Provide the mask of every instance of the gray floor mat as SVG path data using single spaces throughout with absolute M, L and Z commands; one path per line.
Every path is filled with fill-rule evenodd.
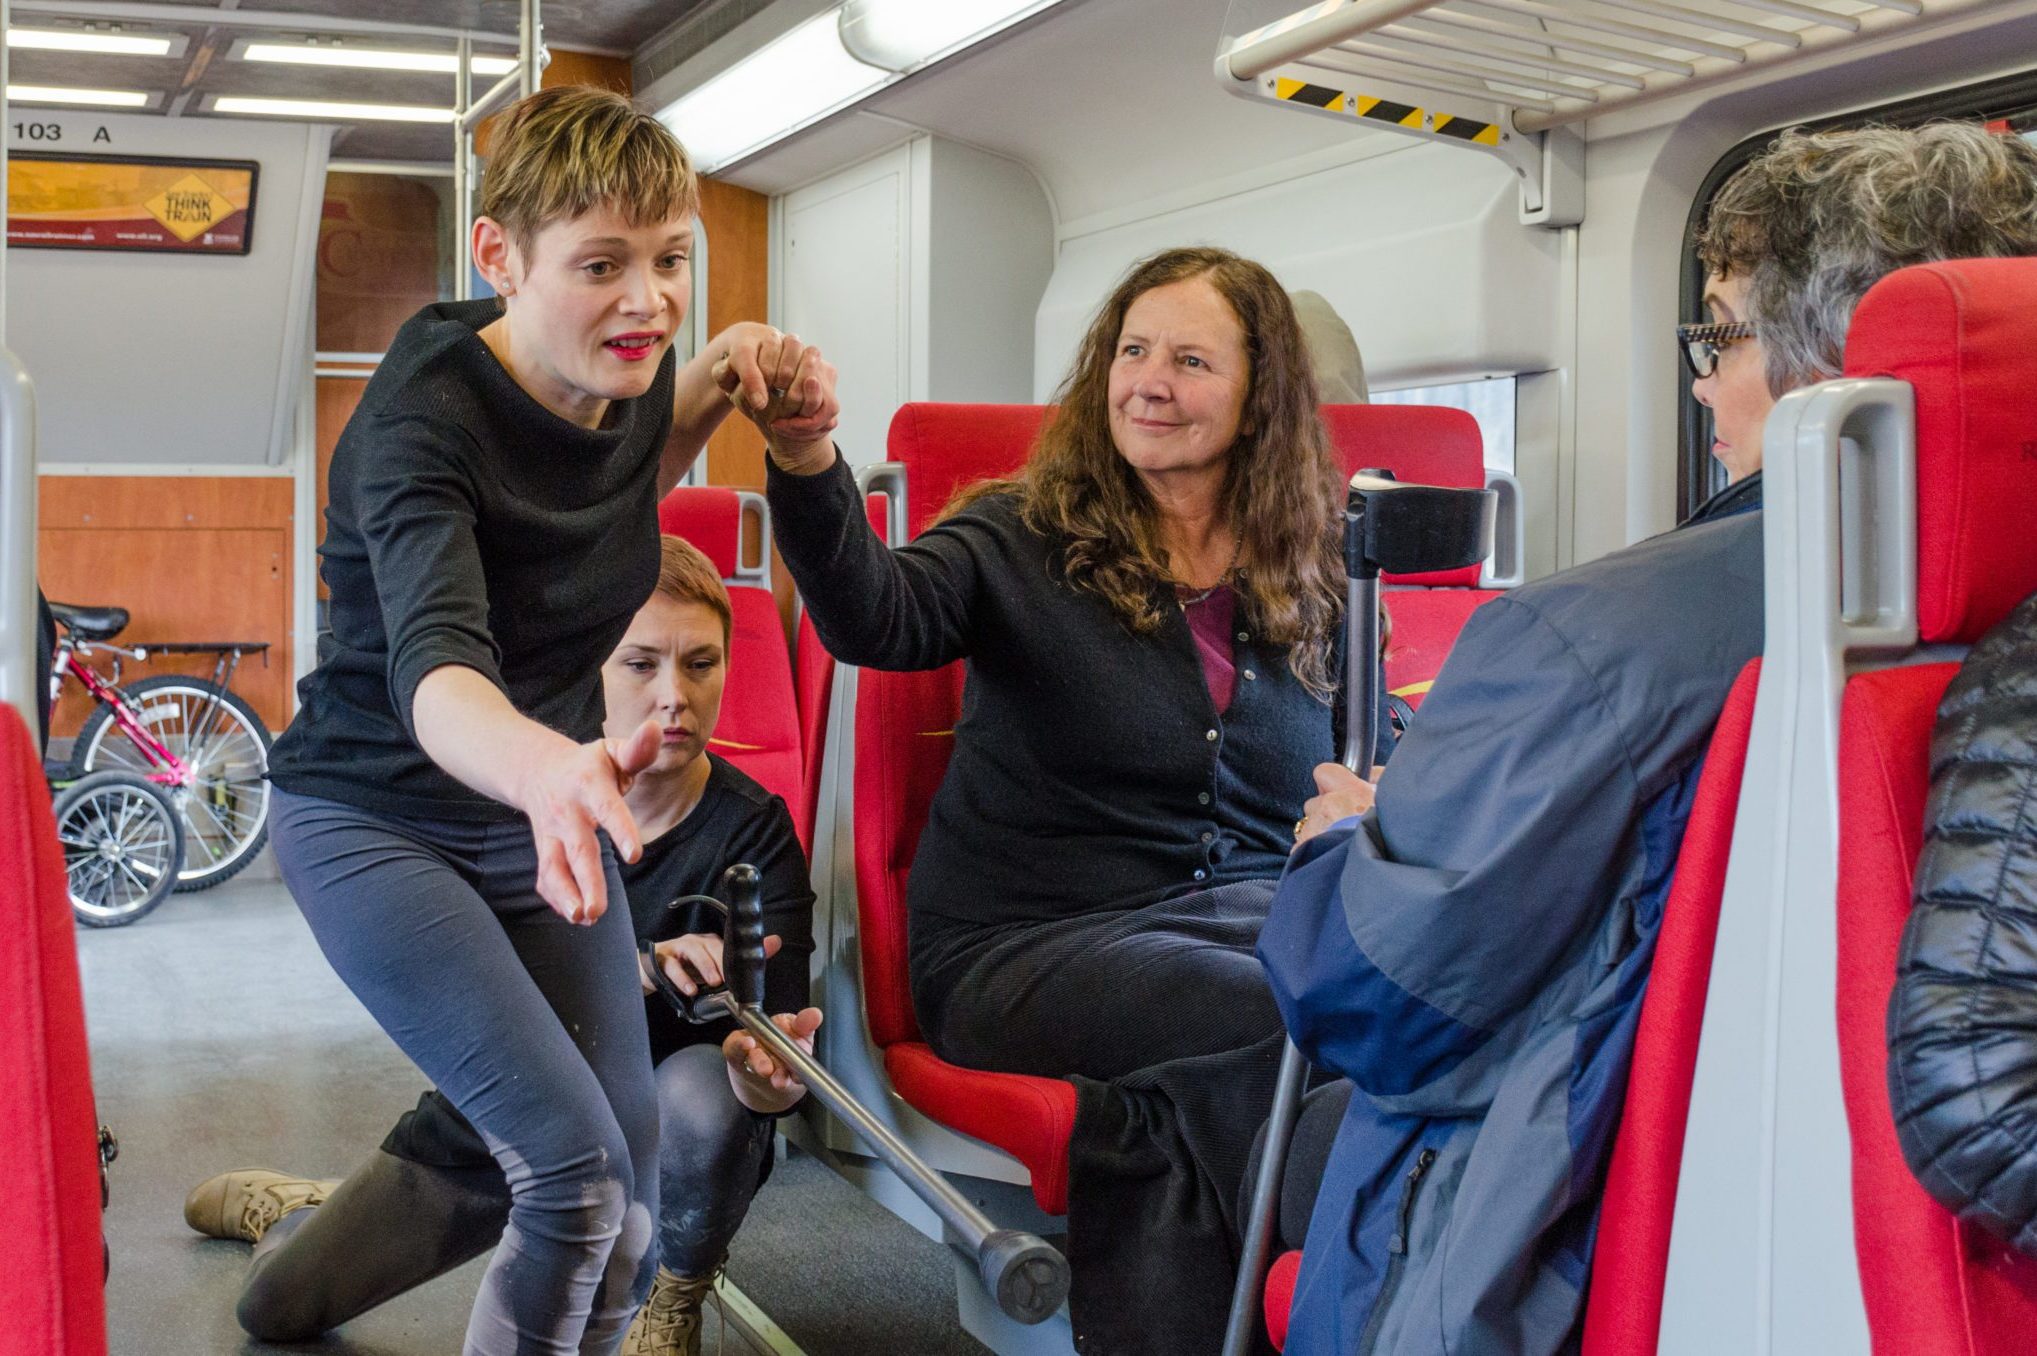
M 122 1140 L 106 1227 L 113 1257 L 108 1296 L 111 1356 L 205 1356 L 290 1350 L 366 1356 L 442 1356 L 457 1351 L 483 1260 L 391 1302 L 318 1345 L 274 1347 L 246 1339 L 231 1316 L 247 1257 L 246 1246 L 199 1238 L 181 1220 L 182 1199 L 191 1185 L 225 1168 L 260 1165 L 339 1176 L 374 1147 L 423 1086 L 419 1076 L 333 975 L 279 883 L 237 880 L 211 891 L 174 897 L 136 926 L 78 933 L 99 1113 Z M 943 1251 L 809 1158 L 794 1156 L 781 1163 L 734 1248 L 731 1278 L 811 1356 L 905 1356 L 983 1351 L 956 1324 L 952 1270 Z M 732 1332 L 727 1356 L 748 1356 L 748 1347 Z

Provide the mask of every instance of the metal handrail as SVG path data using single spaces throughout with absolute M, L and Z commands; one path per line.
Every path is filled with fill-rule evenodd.
M 1259 83 L 1277 74 L 1314 82 L 1309 70 L 1351 73 L 1345 63 L 1356 56 L 1373 64 L 1363 74 L 1398 87 L 1464 96 L 1463 79 L 1474 74 L 1488 82 L 1477 104 L 1423 109 L 1428 114 L 1508 124 L 1515 135 L 1563 126 L 1615 107 L 1642 104 L 1733 77 L 1747 70 L 1873 38 L 1902 26 L 1941 22 L 1986 0 L 1938 0 L 1927 14 L 1920 0 L 1868 0 L 1866 9 L 1835 7 L 1834 0 L 1733 0 L 1749 17 L 1699 7 L 1690 0 L 1593 0 L 1589 9 L 1575 0 L 1321 0 L 1226 42 L 1217 56 L 1219 76 L 1228 82 Z M 1579 36 L 1575 29 L 1643 44 L 1634 50 Z M 1519 94 L 1528 89 L 1560 101 L 1552 111 Z M 1536 69 L 1552 75 L 1500 73 L 1498 67 Z M 1445 47 L 1446 60 L 1409 50 Z M 1441 39 L 1429 25 L 1443 26 L 1453 37 Z M 1516 16 L 1527 23 L 1500 22 L 1493 15 Z M 1546 55 L 1520 50 L 1539 41 Z
M 30 731 L 39 729 L 37 687 L 44 677 L 37 672 L 34 630 L 38 624 L 36 598 L 37 493 L 33 386 L 23 366 L 10 350 L 0 346 L 0 700 L 17 707 Z

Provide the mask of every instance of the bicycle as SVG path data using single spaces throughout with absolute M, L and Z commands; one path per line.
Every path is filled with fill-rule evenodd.
M 105 770 L 137 774 L 163 792 L 176 811 L 184 829 L 184 859 L 174 889 L 191 892 L 215 886 L 247 867 L 266 840 L 270 793 L 266 775 L 272 737 L 257 713 L 228 686 L 243 654 L 266 652 L 266 642 L 216 642 L 124 647 L 110 642 L 129 623 L 128 611 L 115 607 L 82 607 L 52 602 L 49 606 L 61 629 L 49 678 L 53 703 L 66 674 L 75 679 L 96 703 L 74 743 L 66 775 L 81 779 Z M 168 673 L 121 685 L 121 660 L 145 661 L 152 652 L 216 656 L 211 680 Z M 114 656 L 110 679 L 85 660 L 102 651 Z
M 174 891 L 184 859 L 186 837 L 183 819 L 162 789 L 134 772 L 100 771 L 71 782 L 53 780 L 53 815 L 64 856 L 68 894 L 75 919 L 90 927 L 111 927 L 132 923 L 153 910 Z

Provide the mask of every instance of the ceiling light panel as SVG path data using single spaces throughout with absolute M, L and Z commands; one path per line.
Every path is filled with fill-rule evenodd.
M 237 53 L 245 60 L 279 63 L 447 74 L 457 73 L 457 56 L 453 53 L 352 46 L 247 42 Z M 516 70 L 516 58 L 499 56 L 473 56 L 470 66 L 475 74 L 497 76 Z
M 127 90 L 41 86 L 9 83 L 5 88 L 9 102 L 85 106 L 139 108 L 148 106 L 152 97 L 148 92 Z
M 8 48 L 140 56 L 166 56 L 180 53 L 184 43 L 183 37 L 81 29 L 47 29 L 10 26 L 5 34 Z
M 223 114 L 293 117 L 329 121 L 391 121 L 446 124 L 455 120 L 451 108 L 420 106 L 222 95 L 214 97 L 211 110 Z
M 886 84 L 893 74 L 852 57 L 841 42 L 836 9 L 805 22 L 669 106 L 659 115 L 680 139 L 703 170 L 714 170 Z
M 845 48 L 859 59 L 894 71 L 905 72 L 954 52 L 1053 5 L 1058 0 L 847 0 L 840 10 L 840 33 Z

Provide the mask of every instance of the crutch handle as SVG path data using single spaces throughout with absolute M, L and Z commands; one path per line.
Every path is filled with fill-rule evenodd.
M 731 996 L 738 1005 L 761 1008 L 765 1000 L 766 969 L 765 936 L 761 897 L 761 877 L 756 867 L 745 862 L 729 866 L 722 878 L 723 894 L 728 906 L 724 944 L 724 971 Z

